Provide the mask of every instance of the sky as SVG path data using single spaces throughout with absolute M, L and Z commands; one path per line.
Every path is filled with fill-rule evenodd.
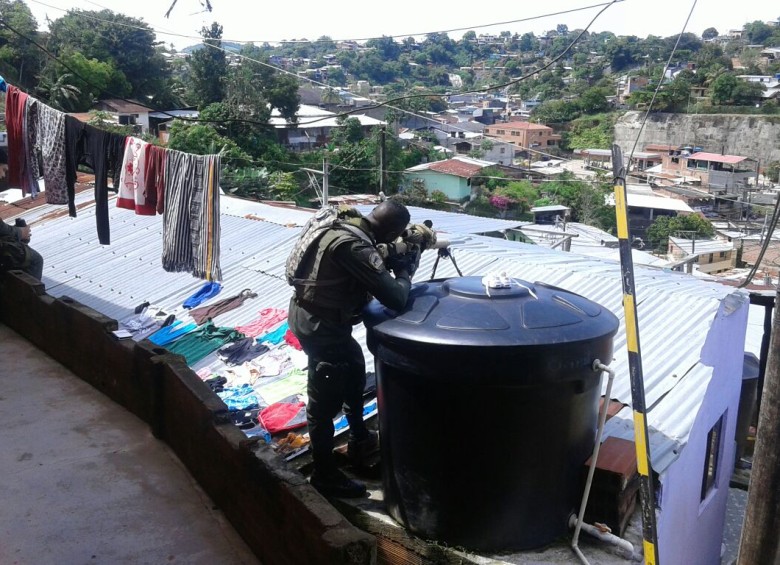
M 42 29 L 46 29 L 46 21 L 60 18 L 67 9 L 100 10 L 104 8 L 142 19 L 158 33 L 158 39 L 179 49 L 197 42 L 199 30 L 215 21 L 223 25 L 223 40 L 267 42 L 305 38 L 311 40 L 326 36 L 336 39 L 364 39 L 384 36 L 416 36 L 422 39 L 425 33 L 448 31 L 452 39 L 460 39 L 466 31 L 498 35 L 501 31 L 541 33 L 565 23 L 570 30 L 585 28 L 601 7 L 520 22 L 516 20 L 597 5 L 606 0 L 555 0 L 547 2 L 512 2 L 493 4 L 491 10 L 479 10 L 480 4 L 461 1 L 428 3 L 417 0 L 392 0 L 382 3 L 351 0 L 294 0 L 290 3 L 252 0 L 210 0 L 213 10 L 207 13 L 204 8 L 205 0 L 178 0 L 169 18 L 163 16 L 174 0 L 25 0 Z M 591 32 L 610 31 L 618 35 L 656 36 L 666 37 L 680 33 L 694 0 L 624 0 L 609 7 L 592 25 Z M 721 33 L 742 27 L 746 22 L 776 20 L 780 17 L 780 6 L 769 0 L 699 0 L 686 30 L 700 35 L 705 28 L 714 27 Z

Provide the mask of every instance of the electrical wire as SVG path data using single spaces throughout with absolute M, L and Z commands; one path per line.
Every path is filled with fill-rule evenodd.
M 693 0 L 693 2 L 690 10 L 665 66 L 664 67 L 660 78 L 647 109 L 641 124 L 631 151 L 628 162 L 630 166 L 634 153 L 640 138 L 643 130 L 659 91 L 664 82 L 666 75 L 683 34 L 684 34 L 691 17 L 696 6 L 698 0 Z
M 607 3 L 593 5 L 563 12 L 548 14 L 525 19 L 536 19 L 552 15 L 587 9 L 601 6 L 602 8 L 594 17 L 585 29 L 556 57 L 544 66 L 524 76 L 504 84 L 465 92 L 459 94 L 477 94 L 502 89 L 526 79 L 551 66 L 565 55 L 587 31 L 601 14 L 613 4 L 625 0 L 614 0 Z M 439 96 L 431 93 L 399 97 L 380 104 L 363 107 L 351 111 L 334 114 L 319 119 L 301 123 L 298 125 L 304 125 L 336 117 L 341 117 L 374 108 L 385 106 L 409 115 L 440 125 L 446 125 L 457 131 L 468 131 L 463 128 L 458 128 L 450 124 L 443 124 L 438 120 L 401 108 L 394 107 L 389 104 L 398 101 L 413 98 Z M 79 75 L 77 71 L 65 63 L 45 48 L 30 38 L 19 32 L 0 18 L 0 24 L 19 36 L 33 44 L 56 62 L 66 68 L 78 78 L 90 86 L 97 87 Z M 632 156 L 658 91 L 675 52 L 696 4 L 695 0 L 693 5 L 662 74 L 662 78 L 654 94 L 631 152 Z M 164 111 L 159 111 L 165 115 L 187 122 L 212 123 L 218 124 L 225 123 L 249 123 L 259 125 L 267 125 L 266 123 L 248 119 L 207 120 L 178 117 Z M 237 54 L 239 57 L 270 68 L 278 72 L 287 74 L 301 80 L 305 80 L 313 84 L 329 87 L 329 85 L 305 77 L 301 77 L 286 70 L 242 54 Z M 504 144 L 541 155 L 568 161 L 574 160 L 554 155 L 538 150 L 509 143 L 502 140 L 490 139 L 492 141 Z M 91 19 L 111 23 L 116 25 L 150 31 L 150 28 L 121 23 L 94 17 L 76 11 L 81 16 Z M 290 166 L 300 166 L 300 163 L 295 163 L 272 160 L 249 160 L 254 164 L 262 164 L 275 163 Z M 236 54 L 229 50 L 209 43 L 198 37 L 207 46 L 236 56 Z M 340 164 L 335 167 L 350 171 L 360 171 L 366 169 L 353 168 Z M 109 92 L 103 91 L 113 97 L 128 102 L 133 102 Z M 63 9 L 35 0 L 31 1 L 56 9 Z M 734 200 L 712 196 L 712 198 L 732 202 Z M 399 174 L 403 172 L 387 170 L 383 172 Z M 540 182 L 561 182 L 563 181 L 543 180 Z M 354 155 L 353 162 L 357 159 L 358 155 Z M 501 22 L 493 25 L 498 25 L 509 22 Z M 632 174 L 628 176 L 641 179 Z M 90 1 L 99 7 L 100 5 Z M 151 31 L 157 31 L 153 27 Z M 759 204 L 754 207 L 761 207 Z M 771 207 L 763 207 L 767 209 Z
M 602 14 L 611 6 L 624 0 L 614 0 L 605 4 L 586 26 L 562 52 L 541 67 L 516 79 L 514 79 L 502 84 L 472 90 L 458 93 L 461 95 L 485 93 L 510 87 L 532 77 L 536 74 L 552 66 L 566 55 Z M 367 106 L 362 108 L 340 114 L 338 115 L 348 115 L 362 110 L 380 108 L 378 107 L 389 106 L 400 101 L 419 98 L 442 97 L 433 93 L 422 93 L 420 94 L 413 94 L 394 98 L 385 102 Z M 300 125 L 306 125 L 318 122 L 329 118 L 323 118 L 300 123 Z
M 445 34 L 460 31 L 468 31 L 485 28 L 526 22 L 583 11 L 611 4 L 613 2 L 603 2 L 581 7 L 517 19 L 478 25 L 440 30 L 390 35 L 368 37 L 332 39 L 331 38 L 312 40 L 249 40 L 223 39 L 223 41 L 242 44 L 254 44 L 259 43 L 272 45 L 276 44 L 285 45 L 326 43 L 331 42 L 353 42 L 368 41 L 376 39 L 416 37 L 438 34 Z M 159 28 L 161 34 L 179 37 L 185 39 L 194 39 L 200 41 L 201 37 L 178 33 Z M 27 0 L 49 8 L 66 12 L 73 12 L 78 13 L 83 11 L 76 9 L 68 9 L 59 7 L 37 0 Z M 125 27 L 133 27 L 146 30 L 146 28 L 113 22 L 109 20 L 102 20 L 106 22 Z M 83 14 L 79 15 L 100 21 L 101 19 Z M 88 3 L 107 9 L 106 7 L 94 2 Z M 621 3 L 626 0 L 616 0 Z
M 739 288 L 743 288 L 748 285 L 749 285 L 759 268 L 765 254 L 770 245 L 771 237 L 774 233 L 780 218 L 780 196 L 776 200 L 773 214 L 768 226 L 767 227 L 767 235 L 760 249 L 756 259 L 752 267 L 744 281 L 739 286 Z
M 612 0 L 609 2 L 590 6 L 582 9 L 588 9 L 601 6 L 601 8 L 586 26 L 563 51 L 543 66 L 525 75 L 502 84 L 463 92 L 458 94 L 472 94 L 485 93 L 509 87 L 519 83 L 552 66 L 566 55 L 601 15 L 605 11 L 614 4 L 625 0 Z M 366 106 L 319 118 L 313 120 L 299 121 L 297 125 L 309 125 L 335 118 L 349 116 L 361 112 L 386 106 L 404 112 L 404 109 L 393 107 L 392 104 L 405 100 L 421 98 L 442 97 L 438 93 L 420 93 L 397 97 L 384 102 Z M 302 77 L 296 74 L 276 66 L 213 44 L 202 38 L 199 38 L 204 46 L 219 50 L 269 68 L 278 72 L 292 76 L 297 80 L 305 80 L 311 83 L 330 88 L 330 86 L 306 77 Z M 267 125 L 260 122 L 237 118 L 229 120 L 224 120 L 216 123 L 222 123 L 230 121 L 241 123 L 253 123 L 261 125 Z M 91 84 L 77 74 L 70 68 L 65 66 L 86 84 Z M 12 30 L 40 48 L 45 49 L 32 40 Z M 205 121 L 196 119 L 183 119 L 187 121 Z M 48 6 L 39 0 L 30 0 Z M 130 27 L 141 27 L 127 24 L 120 24 Z M 115 98 L 126 100 L 107 92 Z M 93 19 L 101 19 L 90 16 L 84 15 Z M 47 52 L 48 56 L 56 57 Z M 147 28 L 141 28 L 147 32 Z M 64 65 L 61 61 L 56 61 Z M 540 18 L 545 16 L 536 16 Z

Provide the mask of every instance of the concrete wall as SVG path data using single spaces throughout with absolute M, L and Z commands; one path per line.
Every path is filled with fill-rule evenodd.
M 0 276 L 0 320 L 81 378 L 149 424 L 155 436 L 168 444 L 211 498 L 218 505 L 262 562 L 278 564 L 368 564 L 376 562 L 376 539 L 353 526 L 280 457 L 262 442 L 248 438 L 229 420 L 227 407 L 185 363 L 183 357 L 170 354 L 148 342 L 118 341 L 109 333 L 117 328 L 117 322 L 67 297 L 56 299 L 46 294 L 43 284 L 18 270 Z
M 773 161 L 780 161 L 780 116 L 715 115 L 651 113 L 640 138 L 637 151 L 644 150 L 644 146 L 648 143 L 678 145 L 690 144 L 703 147 L 705 151 L 738 155 L 759 159 L 762 167 Z M 625 114 L 618 119 L 614 127 L 615 141 L 622 149 L 625 154 L 629 155 L 645 113 L 632 111 Z
M 747 297 L 741 303 L 730 297 L 722 305 L 711 327 L 702 352 L 702 363 L 713 368 L 713 374 L 690 433 L 687 444 L 676 461 L 660 479 L 662 485 L 661 508 L 658 521 L 659 563 L 671 565 L 684 565 L 695 563 L 702 565 L 720 565 L 720 555 L 729 485 L 734 465 L 736 424 L 741 387 L 744 341 L 749 305 Z M 718 469 L 713 490 L 701 502 L 701 492 L 708 433 L 722 415 L 724 415 Z

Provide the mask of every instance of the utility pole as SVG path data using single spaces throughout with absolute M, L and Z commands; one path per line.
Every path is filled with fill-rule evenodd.
M 755 452 L 749 487 L 747 504 L 737 564 L 742 565 L 767 564 L 776 564 L 780 562 L 780 498 L 780 413 L 780 318 L 776 307 L 773 323 L 759 419 Z M 775 305 L 780 299 L 780 287 L 775 298 Z
M 386 129 L 384 125 L 380 129 L 379 163 L 380 167 L 379 176 L 379 192 L 387 193 L 387 170 L 386 159 Z
M 658 565 L 658 541 L 655 508 L 655 498 L 651 464 L 651 456 L 648 438 L 647 414 L 639 332 L 632 252 L 629 237 L 626 174 L 622 151 L 618 145 L 612 144 L 612 155 L 616 218 L 622 276 L 624 318 L 625 322 L 634 425 L 634 439 L 639 477 L 639 488 L 642 519 L 642 527 L 644 558 L 645 565 Z
M 327 157 L 323 157 L 323 191 L 322 208 L 328 207 L 329 195 L 329 166 Z

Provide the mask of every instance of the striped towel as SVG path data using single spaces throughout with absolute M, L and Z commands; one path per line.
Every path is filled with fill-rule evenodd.
M 222 279 L 220 264 L 220 230 L 219 191 L 220 159 L 218 155 L 193 155 L 169 149 L 165 166 L 166 190 L 164 205 L 162 266 L 167 272 L 189 272 L 195 277 L 212 281 Z

